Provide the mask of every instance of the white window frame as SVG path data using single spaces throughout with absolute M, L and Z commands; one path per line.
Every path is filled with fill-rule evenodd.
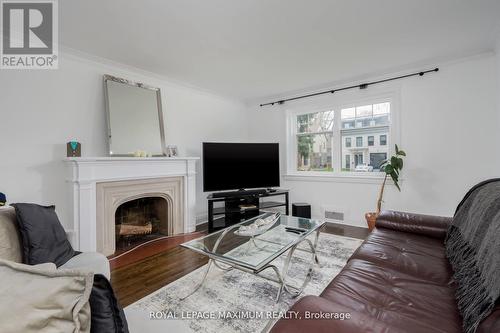
M 385 175 L 381 172 L 375 172 L 371 173 L 365 172 L 341 171 L 342 153 L 342 146 L 343 144 L 340 131 L 341 121 L 340 114 L 342 109 L 357 106 L 369 104 L 376 104 L 386 102 L 391 103 L 388 148 L 388 156 L 394 155 L 394 143 L 404 147 L 404 143 L 401 143 L 400 126 L 401 111 L 400 110 L 400 89 L 383 92 L 379 91 L 375 91 L 368 93 L 365 91 L 357 91 L 351 94 L 346 94 L 342 96 L 331 97 L 319 102 L 311 102 L 295 103 L 287 107 L 286 112 L 286 170 L 285 179 L 292 180 L 319 181 L 358 182 L 375 183 L 379 183 L 380 179 Z M 332 143 L 332 162 L 333 172 L 325 171 L 301 171 L 297 170 L 297 116 L 303 114 L 321 112 L 334 110 L 334 119 Z

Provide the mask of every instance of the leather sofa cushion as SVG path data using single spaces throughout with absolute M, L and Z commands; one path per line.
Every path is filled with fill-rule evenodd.
M 444 239 L 448 228 L 451 223 L 452 219 L 451 217 L 447 217 L 410 213 L 406 212 L 385 210 L 381 212 L 376 221 L 376 227 L 390 229 L 398 231 L 421 235 L 434 238 Z
M 128 324 L 124 313 L 114 294 L 113 290 L 110 283 L 107 278 L 99 274 L 94 275 L 94 282 L 90 298 L 91 318 L 91 329 L 90 333 L 102 333 L 106 332 L 119 333 L 129 333 Z
M 488 317 L 484 319 L 478 327 L 476 332 L 474 333 L 483 333 L 500 332 L 500 301 L 497 301 L 497 305 L 496 306 Z
M 16 221 L 16 216 L 14 208 L 9 206 L 0 207 L 0 259 L 8 260 L 19 263 L 22 262 L 22 252 L 19 231 L 18 233 Z
M 455 300 L 453 286 L 433 284 L 427 280 L 367 261 L 356 259 L 352 259 L 322 293 L 321 297 L 338 304 L 340 310 L 352 312 L 354 321 L 357 314 L 370 317 L 395 331 L 417 333 L 445 332 L 449 333 L 462 332 L 461 320 Z
M 389 327 L 383 322 L 379 321 L 375 318 L 363 313 L 355 313 L 341 304 L 331 301 L 321 297 L 308 295 L 302 298 L 291 307 L 289 311 L 298 312 L 299 319 L 281 319 L 274 325 L 270 333 L 286 332 L 287 333 L 347 333 L 376 332 L 393 333 L 402 333 L 396 328 Z M 306 313 L 344 313 L 349 311 L 352 318 L 345 320 L 323 319 L 306 319 Z
M 370 234 L 366 240 L 357 250 L 350 259 L 360 259 L 378 264 L 382 267 L 387 267 L 414 276 L 427 280 L 431 283 L 435 283 L 445 285 L 452 281 L 452 268 L 445 256 L 443 241 L 437 239 L 409 233 L 377 228 Z

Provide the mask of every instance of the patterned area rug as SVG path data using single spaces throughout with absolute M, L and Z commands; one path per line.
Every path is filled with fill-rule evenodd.
M 211 333 L 258 332 L 268 328 L 276 320 L 268 317 L 286 310 L 300 298 L 306 295 L 319 295 L 344 266 L 347 260 L 363 241 L 357 239 L 322 233 L 319 238 L 317 251 L 320 264 L 315 265 L 312 278 L 302 294 L 297 299 L 285 291 L 277 304 L 275 300 L 278 290 L 278 284 L 248 273 L 237 270 L 223 271 L 212 265 L 204 285 L 194 294 L 184 300 L 180 299 L 189 294 L 202 278 L 207 266 L 200 268 L 175 281 L 129 306 L 125 309 L 131 332 L 207 332 Z M 291 261 L 287 282 L 298 286 L 305 276 L 311 260 L 311 253 L 296 250 Z M 287 252 L 272 262 L 280 269 L 284 266 Z M 260 274 L 275 278 L 274 272 L 269 269 Z M 306 248 L 304 243 L 299 246 Z M 153 311 L 154 318 L 150 318 Z

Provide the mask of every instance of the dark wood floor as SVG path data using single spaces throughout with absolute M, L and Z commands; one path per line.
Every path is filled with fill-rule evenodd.
M 175 247 L 133 263 L 128 265 L 113 269 L 111 273 L 111 281 L 120 304 L 124 307 L 136 301 L 204 265 L 208 262 L 207 257 L 184 248 L 180 246 Z M 361 239 L 365 238 L 369 233 L 368 229 L 338 224 L 328 223 L 323 232 Z M 197 231 L 202 231 L 207 226 L 202 225 Z

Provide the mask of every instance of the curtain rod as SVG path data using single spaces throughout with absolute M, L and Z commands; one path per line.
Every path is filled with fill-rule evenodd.
M 415 76 L 422 76 L 425 74 L 433 72 L 439 72 L 439 67 L 434 69 L 422 71 L 400 76 L 389 78 L 357 85 L 349 86 L 320 92 L 294 97 L 266 103 L 260 104 L 261 107 L 270 105 L 272 106 L 275 104 L 283 104 L 288 101 L 291 101 L 300 99 L 307 98 L 330 93 L 332 94 L 336 92 L 351 89 L 357 88 L 362 89 L 366 89 L 370 85 L 372 85 L 386 82 L 405 78 Z

